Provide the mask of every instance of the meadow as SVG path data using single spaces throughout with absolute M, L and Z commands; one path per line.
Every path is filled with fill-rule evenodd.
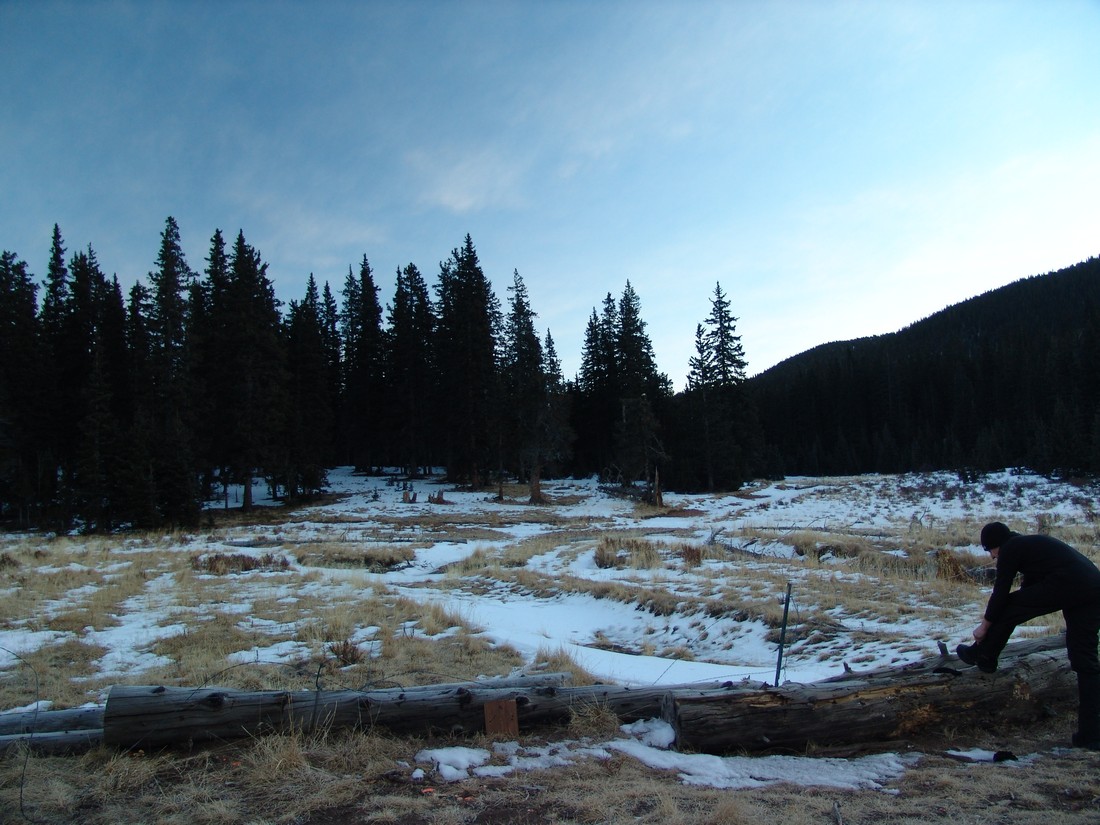
M 325 500 L 291 510 L 271 502 L 251 513 L 211 508 L 201 530 L 104 536 L 17 534 L 0 535 L 0 711 L 68 708 L 102 703 L 112 685 L 218 686 L 244 689 L 357 690 L 444 683 L 539 670 L 571 672 L 574 683 L 679 684 L 718 680 L 774 681 L 787 585 L 792 592 L 780 679 L 809 682 L 852 669 L 904 664 L 967 639 L 985 604 L 991 561 L 976 543 L 981 524 L 999 518 L 1021 532 L 1050 532 L 1100 560 L 1095 486 L 1012 471 L 964 480 L 950 474 L 785 479 L 719 495 L 666 495 L 661 509 L 618 496 L 589 479 L 547 482 L 548 505 L 529 506 L 520 487 L 483 491 L 457 490 L 432 479 L 379 478 L 334 470 Z M 645 728 L 626 732 L 604 708 L 585 707 L 562 730 L 524 731 L 518 741 L 393 738 L 384 731 L 295 733 L 161 753 L 96 751 L 52 758 L 17 748 L 0 757 L 0 821 L 217 823 L 792 822 L 1093 822 L 1100 813 L 1097 755 L 1068 749 L 1073 708 L 1054 708 L 1042 723 L 998 731 L 966 718 L 885 752 L 825 748 L 770 756 L 679 754 Z M 1056 614 L 1019 629 L 1020 636 L 1059 632 Z M 985 754 L 1009 750 L 1021 758 L 994 764 Z

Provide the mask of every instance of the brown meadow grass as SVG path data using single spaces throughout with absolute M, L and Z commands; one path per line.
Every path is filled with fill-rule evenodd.
M 94 537 L 7 537 L 0 546 L 0 629 L 46 633 L 43 644 L 0 671 L 0 708 L 20 707 L 45 698 L 58 708 L 100 701 L 111 684 L 211 685 L 257 690 L 403 687 L 507 674 L 526 663 L 515 650 L 488 642 L 465 616 L 393 592 L 373 574 L 412 564 L 417 550 L 437 541 L 466 541 L 472 552 L 431 580 L 434 588 L 509 588 L 532 599 L 574 592 L 634 605 L 641 620 L 731 619 L 763 624 L 773 642 L 783 617 L 783 589 L 793 581 L 798 596 L 786 639 L 793 649 L 828 660 L 841 648 L 855 664 L 860 643 L 893 639 L 899 650 L 929 642 L 905 633 L 906 623 L 945 624 L 976 616 L 987 586 L 973 572 L 984 560 L 954 552 L 975 542 L 978 518 L 942 520 L 923 513 L 892 531 L 851 526 L 768 526 L 759 521 L 705 542 L 664 528 L 656 539 L 643 526 L 609 532 L 598 517 L 571 518 L 563 509 L 524 506 L 526 488 L 508 487 L 506 506 L 486 515 L 448 510 L 446 503 L 382 518 L 327 514 L 317 507 L 241 514 L 214 511 L 201 531 Z M 621 754 L 578 761 L 567 767 L 443 785 L 411 778 L 415 754 L 424 747 L 457 744 L 492 749 L 489 736 L 465 740 L 394 738 L 381 731 L 283 733 L 219 746 L 153 754 L 95 750 L 77 757 L 46 757 L 15 750 L 0 758 L 0 822 L 314 823 L 662 823 L 1015 823 L 1094 822 L 1100 820 L 1100 782 L 1095 754 L 1049 749 L 1069 737 L 1072 716 L 1063 710 L 1041 725 L 995 732 L 967 726 L 965 720 L 906 743 L 927 756 L 891 785 L 891 793 L 783 786 L 731 791 L 685 786 L 674 773 L 657 771 Z M 147 609 L 160 617 L 143 650 L 162 663 L 133 675 L 109 675 L 100 668 L 106 648 L 94 639 Z M 523 733 L 519 745 L 536 747 L 558 738 L 599 742 L 621 737 L 614 715 L 596 704 L 578 708 L 564 731 Z M 943 754 L 956 746 L 1044 753 L 1027 768 L 963 764 Z M 1039 516 L 1013 529 L 1053 531 L 1098 560 L 1098 521 L 1071 524 Z M 570 561 L 586 557 L 616 577 L 607 581 L 545 571 L 532 563 L 550 552 Z M 595 682 L 562 650 L 547 646 L 534 657 L 538 669 L 570 672 L 575 685 Z M 965 503 L 975 492 L 962 485 L 901 489 L 914 503 L 927 494 Z M 638 653 L 682 660 L 697 656 L 687 647 L 649 642 Z M 260 661 L 241 654 L 278 643 L 288 647 L 281 662 Z M 506 529 L 534 522 L 553 529 L 531 538 L 509 539 Z M 840 615 L 899 630 L 844 631 Z M 672 512 L 646 505 L 635 512 L 648 519 Z M 615 641 L 593 634 L 592 645 L 615 647 Z M 996 495 L 1024 495 L 1008 484 Z M 794 558 L 768 552 L 793 547 Z

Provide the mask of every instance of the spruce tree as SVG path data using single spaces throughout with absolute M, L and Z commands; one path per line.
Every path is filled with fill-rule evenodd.
M 198 520 L 200 491 L 194 449 L 193 422 L 196 414 L 191 405 L 193 394 L 188 314 L 194 274 L 187 264 L 181 245 L 178 225 L 173 217 L 167 217 L 155 268 L 149 275 L 152 293 L 149 321 L 150 361 L 153 390 L 151 416 L 156 447 L 154 462 L 160 510 L 164 520 L 172 524 L 191 525 Z
M 37 312 L 37 288 L 27 270 L 27 265 L 13 253 L 5 251 L 0 256 L 0 517 L 13 517 L 20 528 L 30 526 L 37 521 L 42 498 L 38 470 L 41 455 L 44 448 L 42 426 L 44 413 L 41 381 L 44 362 Z
M 207 273 L 210 293 L 209 342 L 209 384 L 214 405 L 214 465 L 223 468 L 224 481 L 243 485 L 242 510 L 253 507 L 253 482 L 257 473 L 270 477 L 279 471 L 278 437 L 281 432 L 286 384 L 279 306 L 260 253 L 246 242 L 240 231 L 226 262 L 229 270 L 221 271 L 223 261 L 217 249 L 213 250 Z
M 393 303 L 388 308 L 388 326 L 385 373 L 388 377 L 387 414 L 387 431 L 390 437 L 392 460 L 409 475 L 426 472 L 434 454 L 435 444 L 431 439 L 432 425 L 431 411 L 435 405 L 435 362 L 432 343 L 435 332 L 435 318 L 427 285 L 416 266 L 410 263 L 403 270 L 398 268 Z
M 345 357 L 344 370 L 344 386 L 345 400 L 342 427 L 346 441 L 346 460 L 360 470 L 371 471 L 380 464 L 381 418 L 384 403 L 383 390 L 383 336 L 378 291 L 368 259 L 364 254 L 360 265 L 358 277 L 353 276 L 350 267 L 345 285 L 342 324 Z
M 547 404 L 547 378 L 544 372 L 544 352 L 534 325 L 536 314 L 531 307 L 526 285 L 516 269 L 510 288 L 509 310 L 504 323 L 501 372 L 502 384 L 501 408 L 502 440 L 506 455 L 501 458 L 521 482 L 531 480 L 531 498 L 536 501 L 542 498 L 538 486 L 542 461 L 539 446 L 540 418 Z
M 324 442 L 323 462 L 325 466 L 334 466 L 340 462 L 339 437 L 339 421 L 343 392 L 342 363 L 342 345 L 339 328 L 339 307 L 327 280 L 323 288 L 319 312 L 324 356 L 324 385 L 323 389 L 330 414 L 328 432 L 323 434 Z
M 289 386 L 287 395 L 288 407 L 285 421 L 283 482 L 289 501 L 312 496 L 321 491 L 327 479 L 323 461 L 327 446 L 333 412 L 329 405 L 327 364 L 320 296 L 312 273 L 308 278 L 306 294 L 301 302 L 291 301 L 286 324 L 286 343 Z
M 438 382 L 443 402 L 442 429 L 446 445 L 448 473 L 452 479 L 467 482 L 476 488 L 482 484 L 498 453 L 496 399 L 498 391 L 497 344 L 501 320 L 499 304 L 481 267 L 471 237 L 467 234 L 463 248 L 453 250 L 451 258 L 442 263 L 437 290 L 437 323 L 436 346 Z
M 692 479 L 701 475 L 708 490 L 739 488 L 758 458 L 760 439 L 755 415 L 746 387 L 746 362 L 740 336 L 736 334 L 736 319 L 730 311 L 730 302 L 718 283 L 711 299 L 711 310 L 703 324 L 697 325 L 695 340 L 696 351 L 690 362 L 687 391 L 678 403 L 685 413 L 680 424 L 680 445 L 694 458 L 680 463 L 681 483 L 693 487 L 698 483 Z
M 614 436 L 616 463 L 622 474 L 622 483 L 629 485 L 640 478 L 653 485 L 659 498 L 658 469 L 667 456 L 659 434 L 661 429 L 659 416 L 670 393 L 668 379 L 657 370 L 653 347 L 641 315 L 641 301 L 628 280 L 618 304 L 618 327 L 615 338 L 618 361 L 617 388 L 621 414 L 615 425 Z

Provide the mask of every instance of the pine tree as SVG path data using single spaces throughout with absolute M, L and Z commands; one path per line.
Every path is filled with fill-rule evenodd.
M 383 336 L 378 291 L 368 259 L 363 255 L 357 279 L 349 269 L 345 285 L 342 324 L 345 357 L 344 372 L 345 405 L 342 427 L 346 440 L 347 460 L 358 469 L 370 471 L 380 464 L 381 416 L 383 408 Z
M 715 382 L 721 387 L 733 387 L 742 384 L 746 379 L 747 364 L 740 336 L 736 334 L 736 323 L 738 319 L 731 314 L 729 300 L 723 292 L 720 283 L 717 282 L 711 304 L 711 312 L 705 322 L 709 327 L 707 341 L 714 364 Z
M 430 439 L 435 369 L 435 362 L 432 344 L 436 323 L 427 285 L 416 266 L 410 262 L 403 270 L 398 269 L 393 304 L 388 307 L 388 328 L 385 371 L 388 377 L 387 418 L 387 431 L 390 435 L 393 460 L 410 475 L 426 470 L 433 456 L 435 444 Z
M 148 276 L 153 290 L 149 324 L 151 377 L 153 382 L 153 407 L 150 411 L 156 447 L 154 462 L 160 511 L 164 520 L 172 524 L 193 525 L 198 519 L 200 494 L 194 448 L 191 370 L 188 332 L 190 325 L 188 314 L 194 274 L 187 264 L 181 245 L 178 225 L 173 217 L 167 217 L 155 268 Z
M 126 308 L 125 331 L 128 356 L 131 412 L 119 454 L 119 477 L 118 496 L 115 507 L 118 518 L 141 528 L 150 528 L 162 524 L 154 460 L 156 441 L 153 423 L 154 397 L 151 357 L 151 340 L 147 321 L 152 312 L 152 300 L 148 289 L 139 281 L 130 289 Z
M 572 446 L 575 436 L 570 424 L 570 399 L 561 371 L 561 365 L 551 333 L 547 330 L 543 347 L 543 360 L 542 369 L 545 385 L 545 399 L 536 419 L 536 442 L 538 446 L 535 466 L 540 472 L 545 469 L 557 471 L 572 454 Z M 538 478 L 532 478 L 530 503 L 539 503 L 543 498 Z
M 323 461 L 329 439 L 333 412 L 329 404 L 328 355 L 326 351 L 321 302 L 313 274 L 308 278 L 306 294 L 301 302 L 291 302 L 286 325 L 286 342 L 289 385 L 282 480 L 289 500 L 315 495 L 321 491 L 327 479 Z
M 736 319 L 730 311 L 730 302 L 718 283 L 711 299 L 711 310 L 704 323 L 697 325 L 695 340 L 696 354 L 691 358 L 687 392 L 679 402 L 687 414 L 682 417 L 691 423 L 680 440 L 694 458 L 681 464 L 682 481 L 692 487 L 695 483 L 690 477 L 698 473 L 691 465 L 701 469 L 706 489 L 737 489 L 759 458 L 759 429 L 746 386 L 746 362 L 740 337 L 736 333 Z
M 474 487 L 480 486 L 498 451 L 495 397 L 498 393 L 497 344 L 501 319 L 499 304 L 481 268 L 471 237 L 467 234 L 463 248 L 453 250 L 451 258 L 442 264 L 437 289 L 437 325 L 436 345 L 438 382 L 444 402 L 442 428 L 446 446 L 448 473 L 452 479 L 469 482 Z
M 661 391 L 661 377 L 657 370 L 653 348 L 641 315 L 640 299 L 628 280 L 618 306 L 618 326 L 615 339 L 618 358 L 618 390 L 621 398 L 638 398 L 644 396 L 656 397 Z
M 64 373 L 71 393 L 72 433 L 75 437 L 64 469 L 66 506 L 70 513 L 80 518 L 86 531 L 109 529 L 115 525 L 113 507 L 120 485 L 122 431 L 117 394 L 124 393 L 128 366 L 121 290 L 116 280 L 109 282 L 99 266 L 94 252 L 90 246 L 86 252 L 77 253 L 70 262 L 71 282 L 70 301 L 66 313 L 66 349 L 71 359 Z
M 70 295 L 70 284 L 69 273 L 64 261 L 65 251 L 59 227 L 56 223 L 53 228 L 53 232 L 41 317 L 42 325 L 48 340 L 55 341 L 62 335 L 64 318 Z
M 324 434 L 324 466 L 332 466 L 338 464 L 340 459 L 338 426 L 343 394 L 342 363 L 342 345 L 339 328 L 339 308 L 327 280 L 323 288 L 321 305 L 319 310 L 324 358 L 324 391 L 328 408 L 331 412 L 328 432 Z
M 532 480 L 531 498 L 537 501 L 542 498 L 538 486 L 542 460 L 539 447 L 539 420 L 547 402 L 547 381 L 544 371 L 544 352 L 534 325 L 536 314 L 531 307 L 526 285 L 516 269 L 510 288 L 509 311 L 505 319 L 502 346 L 502 379 L 501 416 L 505 456 L 503 460 L 520 481 Z
M 577 457 L 583 467 L 596 470 L 608 480 L 621 478 L 621 474 L 613 467 L 614 459 L 611 447 L 614 428 L 619 415 L 618 358 L 616 342 L 618 322 L 618 309 L 612 296 L 608 292 L 600 315 L 593 309 L 586 328 L 581 357 L 581 366 L 576 382 L 576 403 L 573 407 L 574 428 L 577 433 Z
M 209 341 L 209 384 L 214 405 L 213 426 L 217 429 L 212 440 L 215 465 L 223 468 L 223 481 L 243 484 L 242 510 L 253 507 L 253 481 L 257 472 L 268 477 L 278 473 L 279 466 L 278 436 L 281 431 L 286 383 L 279 307 L 261 255 L 245 241 L 240 231 L 227 261 L 228 271 L 221 271 L 222 257 L 213 249 L 207 273 L 210 296 Z
M 618 305 L 618 328 L 615 339 L 618 358 L 618 394 L 621 414 L 615 426 L 614 444 L 617 464 L 621 470 L 623 484 L 630 484 L 641 477 L 653 485 L 659 498 L 659 487 L 656 483 L 656 474 L 661 462 L 667 458 L 659 433 L 660 427 L 659 411 L 670 393 L 667 376 L 658 373 L 652 344 L 641 316 L 640 299 L 628 280 Z
M 37 470 L 43 446 L 41 424 L 44 413 L 41 381 L 44 358 L 37 314 L 37 288 L 27 270 L 27 265 L 13 253 L 5 251 L 0 255 L 0 516 L 14 516 L 18 527 L 27 527 L 36 522 L 42 499 Z

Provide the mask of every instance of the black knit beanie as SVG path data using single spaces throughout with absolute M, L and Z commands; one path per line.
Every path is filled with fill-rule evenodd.
M 1001 522 L 993 522 L 984 526 L 981 532 L 980 539 L 983 548 L 987 550 L 998 548 L 1011 538 L 1018 535 Z

